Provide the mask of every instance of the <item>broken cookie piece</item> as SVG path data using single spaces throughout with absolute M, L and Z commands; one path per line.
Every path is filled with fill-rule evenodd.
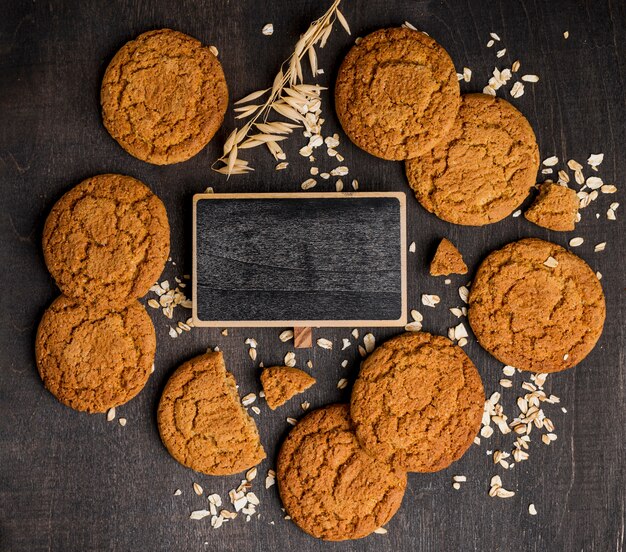
M 239 473 L 258 464 L 266 457 L 255 422 L 247 413 L 240 401 L 234 376 L 226 370 L 222 352 L 200 355 L 181 365 L 170 378 L 162 394 L 158 409 L 157 418 L 160 436 L 169 453 L 180 463 L 194 470 L 211 475 L 229 475 Z
M 448 239 L 443 238 L 440 243 L 432 260 L 430 266 L 430 275 L 435 276 L 454 274 L 465 274 L 469 271 L 463 259 L 461 254 L 458 250 Z
M 567 231 L 574 230 L 579 206 L 579 200 L 575 190 L 558 184 L 550 183 L 544 183 L 539 188 L 539 194 L 524 215 L 526 219 L 537 225 L 551 230 L 560 231 Z
M 269 367 L 264 369 L 260 377 L 268 406 L 273 410 L 284 404 L 290 399 L 296 395 L 301 393 L 313 385 L 317 380 L 305 372 L 296 368 L 284 366 Z

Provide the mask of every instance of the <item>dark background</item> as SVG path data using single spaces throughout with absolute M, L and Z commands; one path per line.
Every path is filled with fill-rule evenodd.
M 231 330 L 227 338 L 215 330 L 196 330 L 172 341 L 165 317 L 151 310 L 159 339 L 155 373 L 139 397 L 117 410 L 129 424 L 107 423 L 104 416 L 77 413 L 59 404 L 42 386 L 34 366 L 33 343 L 38 319 L 58 292 L 45 269 L 40 244 L 42 224 L 53 203 L 73 185 L 96 173 L 121 172 L 147 182 L 166 203 L 172 228 L 172 258 L 164 277 L 190 272 L 191 196 L 209 186 L 224 192 L 296 191 L 308 175 L 309 163 L 295 153 L 305 142 L 296 135 L 290 142 L 290 168 L 275 173 L 273 159 L 261 149 L 250 154 L 257 172 L 227 180 L 209 169 L 232 126 L 232 111 L 212 144 L 189 162 L 165 167 L 152 166 L 130 157 L 109 137 L 101 123 L 98 99 L 101 74 L 117 49 L 144 30 L 172 27 L 218 47 L 233 100 L 270 84 L 279 65 L 311 20 L 321 15 L 330 2 L 296 1 L 35 1 L 2 1 L 0 23 L 0 265 L 2 269 L 0 304 L 0 549 L 5 550 L 401 550 L 622 550 L 624 537 L 625 370 L 624 353 L 624 203 L 613 222 L 605 220 L 606 208 L 624 195 L 603 196 L 588 208 L 574 233 L 555 233 L 533 226 L 522 217 L 479 228 L 453 226 L 432 217 L 408 195 L 408 242 L 417 242 L 417 252 L 409 257 L 409 306 L 424 313 L 424 329 L 442 333 L 457 321 L 446 308 L 460 305 L 456 289 L 469 278 L 455 277 L 450 287 L 427 275 L 427 262 L 437 241 L 445 235 L 458 244 L 472 270 L 488 252 L 524 235 L 540 237 L 565 245 L 574 235 L 586 238 L 576 252 L 602 273 L 607 300 L 607 323 L 598 345 L 579 367 L 549 378 L 545 389 L 559 396 L 568 413 L 549 408 L 559 439 L 547 448 L 534 433 L 530 460 L 501 475 L 506 487 L 518 492 L 507 501 L 487 497 L 489 477 L 504 470 L 494 467 L 484 450 L 510 447 L 511 440 L 495 436 L 446 471 L 430 475 L 412 474 L 402 509 L 388 525 L 389 533 L 342 545 L 317 542 L 283 519 L 275 486 L 266 492 L 261 483 L 288 428 L 285 416 L 300 416 L 300 400 L 308 399 L 313 407 L 348 398 L 350 391 L 335 388 L 339 377 L 354 378 L 359 365 L 355 346 L 341 353 L 340 340 L 349 330 L 317 330 L 315 336 L 335 339 L 334 351 L 316 348 L 296 354 L 301 367 L 311 357 L 318 385 L 273 414 L 260 401 L 259 427 L 270 457 L 259 467 L 260 518 L 247 523 L 241 518 L 212 531 L 208 520 L 189 521 L 189 512 L 206 506 L 206 500 L 193 494 L 192 481 L 223 496 L 240 482 L 238 477 L 210 478 L 179 466 L 160 444 L 154 416 L 160 390 L 176 365 L 211 346 L 220 345 L 243 393 L 258 391 L 258 362 L 278 363 L 291 345 L 279 342 L 277 329 Z M 407 20 L 431 34 L 448 49 L 459 70 L 468 65 L 473 71 L 472 83 L 461 85 L 464 91 L 481 91 L 496 64 L 503 68 L 519 58 L 523 73 L 537 73 L 541 80 L 513 102 L 528 117 L 536 132 L 543 158 L 552 155 L 584 162 L 590 153 L 604 152 L 600 176 L 622 188 L 626 165 L 626 9 L 622 1 L 346 1 L 343 10 L 354 31 L 350 38 L 338 27 L 321 55 L 322 83 L 332 83 L 338 64 L 356 36 Z M 377 160 L 354 147 L 341 132 L 344 161 L 364 190 L 407 190 L 402 164 Z M 466 350 L 481 371 L 488 394 L 497 389 L 501 366 L 471 339 Z M 325 102 L 326 134 L 339 130 L 330 98 Z M 418 304 L 421 293 L 441 294 L 442 302 L 435 310 Z M 243 341 L 250 336 L 259 341 L 257 364 L 250 361 Z M 454 473 L 469 477 L 460 492 L 450 488 Z M 486 49 L 490 31 L 500 34 L 503 46 Z M 503 400 L 511 415 L 516 392 L 510 389 Z M 265 38 L 260 30 L 266 22 L 274 23 L 275 35 Z M 318 149 L 319 167 L 336 166 Z M 593 253 L 593 245 L 607 240 L 606 252 Z M 379 341 L 397 330 L 374 330 Z M 540 515 L 531 518 L 526 509 L 534 502 Z M 495 50 L 506 46 L 506 56 L 496 61 Z M 333 179 L 314 189 L 331 191 Z

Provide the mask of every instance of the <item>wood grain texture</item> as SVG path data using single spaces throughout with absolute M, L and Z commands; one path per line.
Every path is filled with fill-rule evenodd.
M 33 339 L 40 314 L 58 293 L 44 268 L 40 243 L 43 222 L 54 202 L 68 189 L 93 173 L 118 172 L 135 176 L 150 185 L 166 203 L 172 228 L 172 258 L 163 277 L 170 279 L 191 272 L 191 197 L 211 185 L 218 192 L 295 192 L 310 173 L 296 152 L 305 143 L 298 135 L 288 142 L 289 168 L 274 172 L 274 161 L 263 151 L 250 152 L 256 173 L 227 180 L 209 170 L 234 122 L 231 111 L 214 141 L 194 159 L 179 165 L 156 168 L 129 157 L 106 133 L 99 114 L 99 84 L 106 65 L 120 46 L 143 31 L 169 26 L 218 46 L 233 100 L 271 83 L 273 75 L 309 22 L 323 13 L 323 3 L 310 1 L 126 0 L 68 2 L 4 2 L 0 22 L 0 157 L 0 262 L 3 288 L 0 303 L 0 551 L 245 550 L 438 551 L 623 551 L 626 475 L 626 349 L 624 296 L 626 135 L 626 6 L 619 0 L 491 0 L 414 0 L 345 2 L 343 10 L 353 29 L 352 38 L 337 29 L 320 55 L 321 85 L 331 85 L 339 63 L 357 35 L 408 20 L 428 32 L 448 49 L 458 69 L 469 66 L 474 74 L 462 91 L 481 91 L 495 66 L 504 67 L 519 58 L 523 73 L 539 74 L 541 80 L 513 102 L 532 123 L 543 155 L 584 161 L 590 153 L 605 153 L 600 175 L 620 188 L 618 195 L 602 197 L 585 211 L 575 233 L 555 233 L 534 226 L 520 217 L 482 228 L 454 227 L 431 216 L 407 195 L 409 243 L 416 241 L 416 252 L 409 255 L 409 306 L 424 312 L 424 329 L 442 334 L 457 321 L 445 307 L 461 305 L 456 288 L 469 280 L 481 259 L 490 251 L 520 237 L 534 236 L 565 245 L 577 234 L 586 240 L 575 252 L 602 273 L 607 300 L 607 322 L 599 344 L 579 367 L 548 378 L 547 391 L 559 395 L 567 413 L 550 410 L 559 439 L 548 447 L 533 440 L 530 459 L 502 476 L 517 495 L 500 501 L 487 496 L 488 478 L 499 472 L 485 452 L 511 443 L 499 438 L 471 451 L 459 462 L 440 474 L 411 475 L 403 506 L 389 525 L 389 533 L 350 543 L 328 544 L 312 540 L 283 518 L 275 486 L 266 492 L 258 482 L 261 519 L 230 522 L 214 532 L 206 521 L 189 521 L 189 511 L 206 507 L 206 498 L 193 494 L 192 481 L 223 497 L 240 479 L 197 476 L 174 461 L 160 443 L 154 417 L 161 389 L 178 364 L 210 347 L 220 346 L 243 394 L 260 391 L 258 364 L 280 364 L 294 343 L 278 341 L 279 329 L 230 329 L 226 337 L 217 329 L 197 329 L 174 340 L 168 337 L 170 321 L 151 310 L 159 342 L 155 371 L 141 395 L 117 411 L 128 420 L 126 427 L 64 408 L 43 388 L 34 366 Z M 314 338 L 333 339 L 334 350 L 315 348 L 295 352 L 298 367 L 311 360 L 318 383 L 301 396 L 315 407 L 348 399 L 350 388 L 336 389 L 339 378 L 355 378 L 361 359 L 349 329 L 314 330 Z M 345 163 L 364 191 L 408 191 L 401 164 L 377 160 L 351 146 L 337 124 L 329 95 L 325 97 L 325 133 L 339 132 Z M 290 428 L 284 418 L 302 416 L 299 399 L 271 413 L 261 400 L 259 426 L 268 457 L 259 470 L 262 475 L 274 463 L 277 446 Z M 451 286 L 428 275 L 428 262 L 442 236 L 450 237 L 463 254 L 471 274 L 453 277 Z M 488 393 L 498 390 L 502 367 L 472 340 L 465 349 L 480 371 Z M 499 34 L 507 51 L 499 61 L 485 46 L 492 31 Z M 421 293 L 438 293 L 443 301 L 435 310 L 420 305 Z M 258 340 L 258 359 L 253 363 L 243 342 L 250 336 Z M 612 200 L 622 202 L 615 222 L 606 221 L 605 211 Z M 455 473 L 469 477 L 459 492 L 450 487 Z M 260 30 L 266 22 L 274 23 L 275 35 L 265 38 Z M 515 394 L 503 393 L 505 407 L 512 411 Z M 320 154 L 319 168 L 330 169 L 336 165 Z M 378 342 L 398 331 L 374 330 Z M 594 243 L 607 241 L 606 252 L 593 253 Z M 526 514 L 530 502 L 537 506 L 538 517 Z M 341 351 L 341 338 L 349 338 L 353 345 Z M 316 189 L 335 190 L 331 180 Z
M 193 271 L 194 319 L 195 326 L 274 326 L 295 325 L 303 321 L 310 326 L 385 325 L 405 326 L 406 322 L 406 251 L 405 198 L 403 194 L 342 193 L 338 194 L 301 193 L 297 194 L 209 194 L 194 196 L 194 267 Z

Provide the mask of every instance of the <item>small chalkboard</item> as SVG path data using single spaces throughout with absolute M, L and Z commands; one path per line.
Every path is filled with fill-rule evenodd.
M 229 327 L 244 326 L 403 326 L 406 322 L 406 219 L 404 193 L 353 193 L 201 194 L 193 198 L 193 318 L 195 326 Z

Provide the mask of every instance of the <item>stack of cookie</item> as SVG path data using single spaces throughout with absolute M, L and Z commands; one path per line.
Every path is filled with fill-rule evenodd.
M 45 224 L 43 236 L 43 250 L 47 267 L 64 295 L 55 300 L 44 314 L 39 326 L 36 339 L 36 359 L 39 372 L 44 384 L 59 401 L 77 410 L 91 412 L 102 412 L 126 402 L 138 394 L 144 386 L 152 369 L 156 347 L 155 331 L 150 318 L 137 299 L 145 294 L 161 274 L 169 254 L 169 225 L 164 204 L 146 185 L 131 177 L 113 174 L 104 174 L 85 180 L 68 192 L 55 204 Z
M 461 457 L 470 446 L 479 429 L 485 399 L 482 382 L 477 370 L 463 350 L 444 337 L 419 332 L 403 334 L 388 341 L 374 351 L 363 363 L 352 393 L 350 405 L 333 405 L 314 411 L 301 420 L 286 438 L 279 453 L 277 464 L 277 481 L 284 506 L 295 523 L 312 536 L 328 540 L 356 539 L 366 536 L 389 521 L 401 505 L 407 482 L 406 472 L 432 472 L 442 470 Z
M 454 65 L 449 55 L 436 41 L 423 33 L 405 28 L 381 29 L 367 36 L 351 49 L 340 67 L 335 88 L 336 112 L 346 133 L 357 146 L 374 155 L 389 160 L 405 160 L 408 180 L 419 202 L 428 210 L 443 220 L 462 225 L 482 225 L 500 221 L 518 208 L 533 188 L 539 164 L 539 153 L 533 129 L 522 114 L 505 100 L 483 94 L 461 95 Z

